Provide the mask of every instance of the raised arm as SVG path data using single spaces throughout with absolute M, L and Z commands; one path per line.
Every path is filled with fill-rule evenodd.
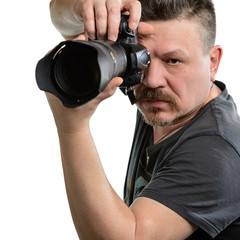
M 195 226 L 168 208 L 161 204 L 150 199 L 143 197 L 138 198 L 129 209 L 112 188 L 106 176 L 103 168 L 89 128 L 89 121 L 91 116 L 99 103 L 105 98 L 110 96 L 114 93 L 116 88 L 121 82 L 121 78 L 115 78 L 110 83 L 104 92 L 90 102 L 76 109 L 67 109 L 61 105 L 60 101 L 50 94 L 47 94 L 50 105 L 53 112 L 58 131 L 59 136 L 62 160 L 66 187 L 71 211 L 76 229 L 81 240 L 149 240 L 172 240 L 184 240 L 196 229 Z M 112 161 L 116 160 L 113 155 Z
M 129 26 L 131 29 L 135 30 L 139 22 L 141 14 L 141 5 L 139 1 L 135 0 L 67 0 L 52 0 L 50 3 L 50 8 L 51 18 L 54 25 L 57 29 L 63 36 L 66 39 L 72 39 L 85 31 L 91 39 L 95 39 L 96 38 L 101 39 L 107 36 L 108 39 L 115 41 L 117 38 L 121 12 L 126 11 L 130 13 Z

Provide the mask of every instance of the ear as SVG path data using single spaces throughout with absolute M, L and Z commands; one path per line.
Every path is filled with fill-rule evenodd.
M 210 61 L 210 73 L 212 83 L 214 80 L 215 82 L 215 76 L 218 70 L 219 65 L 222 57 L 223 51 L 221 46 L 217 45 L 213 47 L 212 48 L 209 53 Z

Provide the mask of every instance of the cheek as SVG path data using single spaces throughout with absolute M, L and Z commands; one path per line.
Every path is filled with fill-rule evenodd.
M 206 67 L 197 67 L 202 65 L 199 65 L 195 67 L 190 67 L 186 69 L 182 72 L 174 82 L 171 87 L 174 91 L 178 99 L 178 103 L 180 108 L 194 108 L 204 103 L 209 94 L 211 85 L 209 72 Z
M 142 84 L 138 84 L 138 85 L 133 86 L 134 94 L 136 97 L 136 92 L 139 92 L 140 88 L 141 88 Z
M 209 94 L 211 86 L 211 80 L 209 68 L 209 65 L 207 61 L 203 61 L 200 65 L 199 63 L 199 67 L 195 68 L 196 73 L 194 77 L 193 75 L 192 82 L 192 89 L 190 89 L 194 94 L 195 92 L 195 98 L 199 101 L 205 101 Z

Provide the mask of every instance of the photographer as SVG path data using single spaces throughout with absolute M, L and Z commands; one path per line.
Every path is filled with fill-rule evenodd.
M 238 240 L 240 233 L 240 193 L 238 187 L 240 183 L 240 120 L 234 102 L 223 83 L 215 80 L 222 55 L 222 48 L 214 43 L 216 30 L 214 6 L 211 0 L 168 0 L 143 0 L 139 1 L 95 0 L 56 0 L 51 2 L 51 15 L 54 24 L 66 39 L 86 39 L 86 35 L 92 38 L 116 40 L 122 10 L 130 13 L 129 28 L 134 30 L 138 25 L 138 41 L 147 48 L 151 56 L 151 63 L 144 73 L 143 82 L 133 87 L 138 111 L 136 127 L 126 180 L 124 202 L 119 198 L 112 188 L 106 177 L 89 129 L 89 121 L 100 102 L 113 95 L 117 87 L 123 82 L 120 77 L 113 78 L 104 91 L 91 101 L 80 107 L 72 109 L 64 107 L 56 97 L 47 92 L 47 97 L 55 119 L 59 136 L 66 187 L 73 219 L 80 239 L 146 240 L 217 239 Z M 140 16 L 143 20 L 139 24 Z

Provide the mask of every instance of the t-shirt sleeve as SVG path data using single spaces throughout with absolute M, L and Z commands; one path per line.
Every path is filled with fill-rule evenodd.
M 193 223 L 213 237 L 217 235 L 240 216 L 240 193 L 239 189 L 240 183 L 240 157 L 232 146 L 226 141 L 218 136 L 201 136 L 189 139 L 176 148 L 167 158 L 157 160 L 158 164 L 148 185 L 142 191 L 139 196 L 147 197 L 155 200 L 165 205 L 186 219 Z

